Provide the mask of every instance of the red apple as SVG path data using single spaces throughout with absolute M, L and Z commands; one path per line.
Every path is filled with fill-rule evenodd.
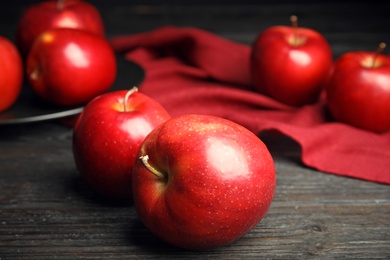
M 134 88 L 129 91 L 121 90 L 102 94 L 91 101 L 85 106 L 74 127 L 73 138 L 73 152 L 74 158 L 77 168 L 88 184 L 98 192 L 106 196 L 117 198 L 132 198 L 131 180 L 132 172 L 137 152 L 147 134 L 160 124 L 168 119 L 169 115 L 161 105 L 149 97 L 136 91 L 138 89 Z
M 273 198 L 275 187 L 275 171 L 273 159 L 264 143 L 254 134 L 245 128 L 231 121 L 214 116 L 202 115 L 183 115 L 169 120 L 154 129 L 145 139 L 138 153 L 139 160 L 135 164 L 133 174 L 133 198 L 135 207 L 141 220 L 152 233 L 174 246 L 190 249 L 206 249 L 225 245 L 239 238 L 256 226 L 267 212 Z
M 95 7 L 87 2 L 78 0 L 52 0 L 50 1 L 42 1 L 42 2 L 30 5 L 21 15 L 17 28 L 16 35 L 16 42 L 23 55 L 26 56 L 36 37 L 41 33 L 48 29 L 61 27 L 78 29 L 88 31 L 104 38 L 105 35 L 103 23 L 100 13 Z
M 343 122 L 354 126 L 360 128 L 376 132 L 390 131 L 390 57 L 381 53 L 358 51 L 344 53 L 336 60 L 325 86 L 327 98 L 328 107 L 335 120 Z M 379 51 L 385 47 L 384 43 L 381 43 Z
M 0 36 L 0 111 L 4 111 L 13 105 L 17 99 L 20 93 L 23 79 L 23 68 L 22 59 L 15 45 L 12 41 L 7 38 Z
M 261 93 L 265 94 L 279 101 L 292 106 L 300 106 L 311 103 L 316 101 L 322 89 L 322 83 L 331 66 L 333 57 L 330 45 L 324 37 L 318 32 L 312 29 L 308 28 L 297 27 L 297 20 L 295 16 L 292 16 L 293 26 L 274 26 L 267 29 L 260 33 L 252 46 L 251 61 L 251 75 L 254 87 Z
M 75 29 L 61 28 L 47 30 L 37 38 L 28 55 L 26 67 L 28 81 L 36 93 L 44 100 L 55 105 L 66 106 L 74 106 L 84 104 L 96 96 L 104 92 L 111 87 L 116 77 L 116 59 L 115 54 L 111 47 L 105 39 L 88 32 Z

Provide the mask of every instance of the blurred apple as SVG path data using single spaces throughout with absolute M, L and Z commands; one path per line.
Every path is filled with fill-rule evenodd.
M 16 35 L 16 43 L 23 56 L 27 55 L 29 50 L 35 39 L 39 34 L 48 29 L 61 27 L 62 28 L 73 28 L 88 31 L 102 37 L 105 37 L 104 25 L 99 11 L 91 4 L 85 1 L 77 0 L 52 0 L 48 1 L 44 1 L 28 6 L 21 15 L 17 28 Z
M 293 106 L 300 106 L 315 102 L 323 88 L 323 81 L 330 69 L 333 59 L 331 48 L 324 36 L 312 29 L 308 28 L 298 27 L 296 16 L 291 16 L 292 26 L 274 26 L 267 29 L 259 34 L 252 47 L 251 62 L 251 75 L 255 88 L 261 93 L 263 93 L 283 103 Z
M 390 130 L 390 56 L 381 53 L 385 47 L 385 43 L 381 43 L 377 52 L 360 51 L 356 51 L 345 53 L 336 60 L 325 86 L 328 106 L 331 113 L 336 120 L 367 130 L 379 133 Z
M 85 104 L 93 98 L 109 89 L 115 81 L 117 67 L 115 54 L 111 47 L 105 39 L 94 34 L 88 32 L 75 29 L 63 28 L 57 28 L 44 31 L 35 41 L 28 55 L 26 64 L 27 78 L 31 86 L 38 95 L 44 100 L 52 104 L 62 106 L 73 106 Z
M 22 59 L 17 48 L 13 42 L 6 37 L 0 36 L 0 112 L 6 110 L 14 104 L 18 97 L 20 93 L 22 85 L 23 79 L 23 68 Z

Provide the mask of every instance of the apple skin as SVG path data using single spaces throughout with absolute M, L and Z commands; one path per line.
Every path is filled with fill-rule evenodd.
M 113 50 L 106 40 L 88 32 L 75 29 L 61 28 L 57 28 L 48 30 L 41 34 L 34 43 L 27 58 L 26 67 L 28 81 L 36 94 L 49 103 L 60 106 L 76 106 L 85 104 L 93 98 L 109 89 L 112 85 L 116 77 L 117 67 L 115 54 Z
M 105 31 L 102 18 L 98 10 L 91 4 L 85 1 L 73 0 L 62 0 L 52 1 L 43 1 L 29 6 L 21 13 L 15 34 L 16 43 L 21 52 L 23 57 L 27 56 L 29 50 L 37 36 L 48 29 L 57 28 L 71 28 L 88 31 L 101 37 L 105 37 Z
M 131 175 L 138 150 L 145 137 L 157 126 L 170 118 L 165 109 L 158 103 L 149 97 L 141 93 L 137 92 L 133 89 L 127 101 L 125 97 L 128 91 L 122 90 L 106 93 L 97 97 L 87 104 L 78 118 L 73 130 L 73 137 L 72 146 L 74 159 L 79 172 L 90 186 L 99 193 L 105 196 L 115 198 L 132 199 L 132 194 Z M 126 104 L 126 112 L 124 109 L 125 102 Z
M 373 52 L 356 51 L 346 53 L 340 56 L 335 62 L 326 83 L 325 87 L 328 107 L 334 119 L 359 128 L 379 133 L 390 130 L 390 57 L 382 54 L 377 55 Z M 375 63 L 373 66 L 374 58 L 375 56 Z
M 13 105 L 19 96 L 21 90 L 23 79 L 23 65 L 21 56 L 17 48 L 13 42 L 6 37 L 0 36 L 0 112 L 6 110 Z
M 274 195 L 275 187 L 275 171 L 273 159 L 264 143 L 254 134 L 245 128 L 231 121 L 213 116 L 188 114 L 170 119 L 153 130 L 145 139 L 138 153 L 139 160 L 135 163 L 133 174 L 133 197 L 135 209 L 145 226 L 155 235 L 165 241 L 177 247 L 197 250 L 213 248 L 228 244 L 236 240 L 248 232 L 259 223 L 268 210 Z
M 296 27 L 292 26 L 272 26 L 260 33 L 252 45 L 251 61 L 251 74 L 252 82 L 256 90 L 271 97 L 276 100 L 291 106 L 301 106 L 307 104 L 314 103 L 317 99 L 323 87 L 322 83 L 328 73 L 333 61 L 333 57 L 331 47 L 325 38 L 318 32 L 309 28 Z

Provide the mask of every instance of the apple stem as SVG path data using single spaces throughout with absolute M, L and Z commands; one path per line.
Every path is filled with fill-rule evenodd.
M 378 45 L 378 47 L 376 51 L 372 60 L 372 65 L 373 69 L 375 67 L 375 63 L 378 56 L 379 55 L 381 54 L 386 47 L 386 43 L 382 42 Z
M 290 15 L 290 19 L 291 25 L 293 29 L 293 35 L 294 43 L 292 44 L 297 45 L 297 35 L 298 21 L 298 17 L 296 15 L 292 15 L 291 17 Z
M 149 156 L 147 155 L 143 155 L 145 156 L 140 156 L 139 158 L 143 165 L 152 173 L 161 178 L 165 179 L 166 177 L 166 175 L 159 171 L 155 168 L 149 164 L 148 159 L 149 161 Z
M 298 26 L 298 17 L 296 15 L 292 15 L 291 17 L 290 15 L 290 20 L 293 28 L 297 28 Z
M 123 108 L 125 112 L 127 112 L 127 108 L 126 104 L 127 104 L 129 98 L 133 93 L 138 92 L 138 88 L 135 86 L 127 92 L 124 99 Z

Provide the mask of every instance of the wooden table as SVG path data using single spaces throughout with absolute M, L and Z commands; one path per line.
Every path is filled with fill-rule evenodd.
M 196 252 L 177 249 L 162 243 L 144 228 L 130 203 L 121 203 L 107 200 L 94 194 L 80 177 L 74 165 L 71 148 L 72 129 L 55 120 L 35 123 L 0 126 L 0 259 L 145 259 L 149 258 L 170 259 L 180 258 L 263 259 L 355 259 L 390 258 L 390 186 L 332 175 L 307 168 L 300 163 L 300 149 L 291 139 L 270 134 L 261 135 L 274 157 L 277 171 L 277 187 L 275 197 L 268 213 L 261 223 L 242 238 L 230 245 L 213 250 Z M 197 26 L 233 40 L 250 44 L 259 31 L 276 24 L 288 24 L 290 14 L 299 15 L 301 25 L 311 27 L 322 32 L 331 44 L 336 57 L 344 52 L 354 50 L 374 50 L 380 41 L 386 41 L 390 44 L 389 6 L 364 4 L 306 3 L 299 2 L 295 4 L 272 4 L 221 6 L 121 5 L 105 4 L 99 6 L 105 21 L 109 37 L 121 34 L 131 34 L 156 28 L 162 25 Z M 16 20 L 22 6 L 0 6 L 0 34 L 12 37 Z

